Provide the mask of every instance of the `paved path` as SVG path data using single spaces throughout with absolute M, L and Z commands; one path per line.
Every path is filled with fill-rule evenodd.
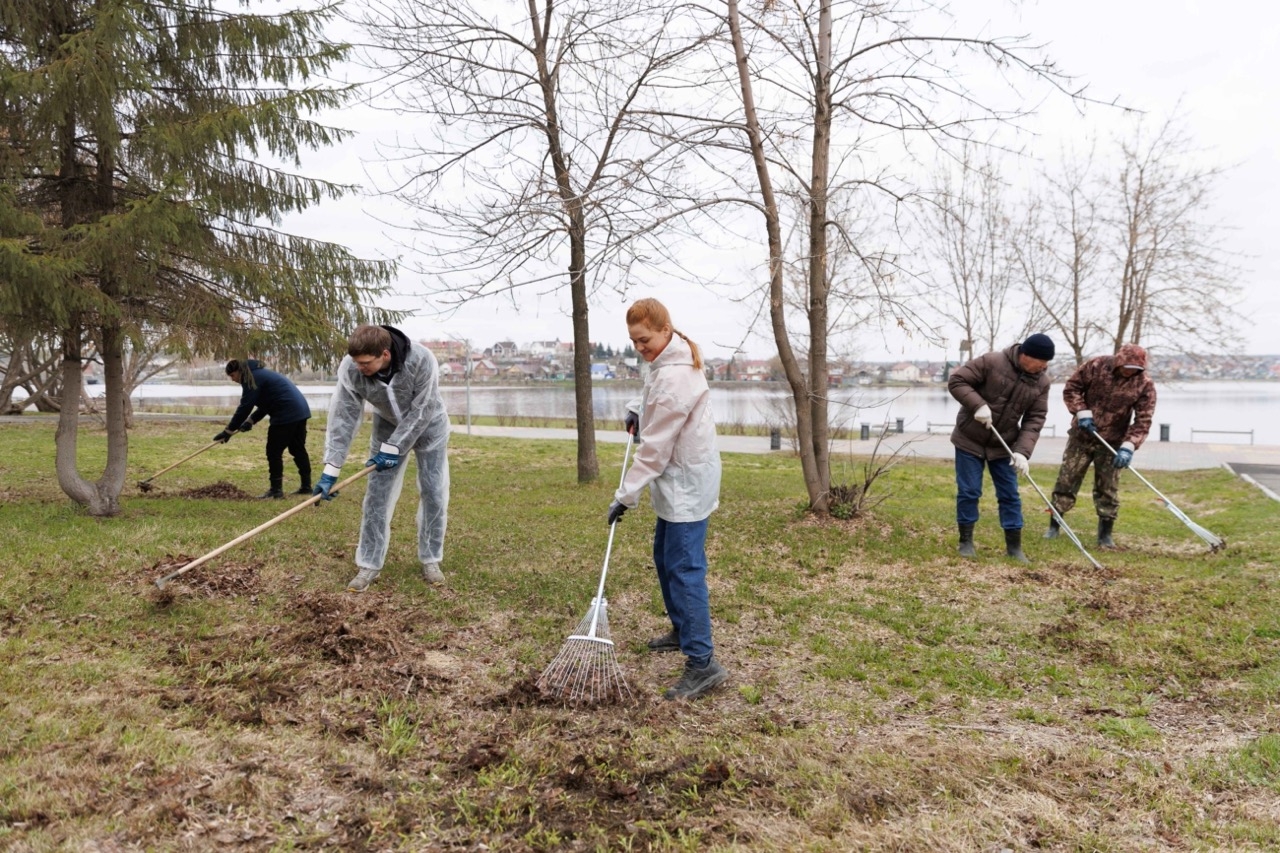
M 1235 463 L 1229 463 L 1228 467 L 1239 476 L 1258 487 L 1262 492 L 1273 500 L 1280 501 L 1280 465 L 1270 465 Z
M 1135 456 L 1134 462 L 1139 470 L 1188 470 L 1223 467 L 1258 487 L 1261 494 L 1280 502 L 1280 446 L 1269 446 L 1198 442 L 1165 442 L 1149 439 Z M 928 458 L 951 459 L 955 453 L 947 432 L 906 432 L 886 434 L 880 452 L 888 454 L 900 449 L 905 454 Z M 577 440 L 576 430 L 570 429 L 472 425 L 472 435 L 555 440 Z M 746 453 L 790 452 L 790 446 L 784 437 L 781 451 L 771 451 L 769 436 L 734 436 L 720 435 L 717 442 L 723 452 Z M 1032 462 L 1037 465 L 1058 465 L 1067 441 L 1065 437 L 1041 436 Z M 875 449 L 875 441 L 855 439 L 836 442 L 834 453 L 868 455 Z M 227 415 L 201 415 L 138 413 L 143 418 L 225 422 Z M 603 443 L 621 443 L 625 435 L 620 428 L 596 431 L 596 441 Z M 39 420 L 56 421 L 56 415 L 0 416 L 0 422 L 29 423 Z M 453 433 L 465 434 L 469 429 L 465 424 L 453 424 Z
M 1267 497 L 1280 501 L 1280 446 L 1269 446 L 1191 442 L 1163 442 L 1148 440 L 1134 457 L 1134 464 L 1141 470 L 1187 470 L 1224 467 L 1258 486 Z M 885 437 L 879 452 L 886 454 L 899 450 L 906 454 L 927 458 L 950 459 L 955 455 L 947 433 L 906 432 L 901 434 L 891 433 Z M 485 426 L 474 425 L 470 428 L 472 435 L 555 440 L 577 440 L 576 431 L 571 429 Z M 722 435 L 717 438 L 720 449 L 725 452 L 744 453 L 790 452 L 790 446 L 784 437 L 781 451 L 771 451 L 769 436 L 730 436 Z M 1061 459 L 1067 441 L 1065 437 L 1043 436 L 1038 443 L 1032 463 L 1056 466 Z M 837 441 L 832 452 L 841 454 L 868 455 L 875 449 L 875 441 L 854 439 Z M 602 443 L 621 443 L 626 435 L 620 429 L 596 431 L 596 440 Z M 464 425 L 455 425 L 452 432 L 465 434 L 468 428 Z

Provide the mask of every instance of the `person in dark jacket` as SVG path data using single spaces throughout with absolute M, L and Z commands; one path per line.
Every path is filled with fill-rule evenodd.
M 1146 373 L 1147 353 L 1137 344 L 1123 344 L 1114 355 L 1096 357 L 1079 366 L 1064 386 L 1063 399 L 1074 418 L 1052 498 L 1055 509 L 1063 515 L 1072 509 L 1089 465 L 1093 465 L 1093 500 L 1098 519 L 1098 545 L 1104 548 L 1116 548 L 1112 535 L 1119 507 L 1118 488 L 1119 473 L 1131 463 L 1134 452 L 1144 443 L 1152 423 L 1157 397 L 1155 386 Z M 1055 538 L 1059 532 L 1058 518 L 1053 516 L 1045 538 Z M 1099 435 L 1115 452 L 1096 439 Z
M 312 490 L 310 459 L 306 447 L 307 423 L 311 415 L 308 403 L 295 384 L 283 375 L 264 367 L 256 359 L 248 359 L 243 363 L 234 359 L 227 363 L 225 371 L 230 380 L 242 386 L 241 399 L 226 428 L 217 434 L 213 440 L 225 443 L 237 432 L 246 432 L 265 417 L 270 418 L 265 450 L 268 465 L 269 490 L 259 497 L 266 499 L 281 499 L 285 497 L 283 490 L 283 453 L 287 448 L 298 470 L 301 486 L 294 494 L 310 495 Z
M 972 558 L 976 553 L 972 535 L 978 518 L 984 468 L 988 468 L 996 492 L 1001 526 L 1004 531 L 1007 555 L 1026 563 L 1021 543 L 1023 523 L 1017 476 L 1029 474 L 1029 462 L 1047 415 L 1050 380 L 1045 370 L 1055 354 L 1053 341 L 1044 334 L 1032 334 L 1022 343 L 974 358 L 951 373 L 947 390 L 962 404 L 950 439 L 955 448 L 959 554 Z M 1011 457 L 999 438 L 1013 451 Z

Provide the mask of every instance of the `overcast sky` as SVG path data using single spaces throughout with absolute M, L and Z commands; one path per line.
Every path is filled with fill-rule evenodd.
M 1251 3 L 1246 14 L 1224 14 L 1224 4 L 1184 0 L 1043 0 L 1019 4 L 1004 0 L 956 0 L 951 9 L 963 22 L 993 21 L 989 33 L 1024 34 L 1048 45 L 1048 54 L 1103 102 L 1118 99 L 1163 121 L 1177 108 L 1206 161 L 1230 168 L 1220 183 L 1214 210 L 1232 249 L 1240 253 L 1246 299 L 1243 313 L 1254 322 L 1242 330 L 1246 353 L 1280 353 L 1276 330 L 1280 329 L 1280 217 L 1275 200 L 1280 188 L 1280 77 L 1273 64 L 1280 44 L 1280 4 Z M 572 340 L 567 288 L 558 296 L 523 299 L 517 314 L 509 303 L 481 302 L 446 319 L 419 298 L 398 298 L 387 305 L 416 312 L 402 326 L 413 338 L 463 338 L 482 348 L 496 341 Z M 624 300 L 611 293 L 591 305 L 592 338 L 617 346 L 626 344 L 625 306 L 640 296 L 656 296 L 671 308 L 675 324 L 702 345 L 709 356 L 727 356 L 744 341 L 744 330 L 755 320 L 758 306 L 734 305 L 689 285 L 657 280 L 634 287 Z M 342 243 L 363 256 L 382 256 L 400 251 L 378 220 L 404 217 L 389 200 L 364 198 L 326 206 L 286 224 L 298 233 Z M 1038 133 L 1033 148 L 1051 162 L 1062 147 L 1083 140 L 1091 129 L 1102 139 L 1119 126 L 1118 111 L 1095 107 L 1084 118 L 1064 103 L 1047 107 L 1026 124 Z M 354 112 L 333 122 L 363 129 L 355 141 L 306 164 L 311 174 L 364 185 L 383 169 L 371 162 L 376 139 L 390 124 L 385 116 L 373 121 Z M 943 348 L 887 334 L 860 338 L 857 356 L 870 360 L 944 357 Z M 748 354 L 765 358 L 773 353 L 766 317 L 745 341 Z M 753 274 L 743 257 L 725 259 L 741 265 L 741 275 Z M 418 289 L 416 282 L 404 280 L 398 287 L 407 294 Z

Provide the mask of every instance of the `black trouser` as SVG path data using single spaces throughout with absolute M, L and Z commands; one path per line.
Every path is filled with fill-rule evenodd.
M 270 423 L 267 434 L 266 451 L 271 489 L 281 489 L 283 481 L 283 452 L 287 448 L 298 469 L 301 485 L 307 487 L 311 486 L 311 465 L 306 445 L 307 419 L 284 424 Z

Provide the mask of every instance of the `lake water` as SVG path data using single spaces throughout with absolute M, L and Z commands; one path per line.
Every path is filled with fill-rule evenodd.
M 1252 443 L 1280 446 L 1280 383 L 1233 381 L 1160 383 L 1158 404 L 1150 439 L 1159 440 L 1161 424 L 1168 424 L 1169 440 L 1245 444 Z M 902 418 L 906 431 L 941 431 L 954 421 L 958 405 L 943 386 L 900 388 L 866 387 L 833 390 L 831 409 L 833 424 L 856 427 L 864 421 L 875 428 Z M 472 416 L 519 416 L 570 419 L 574 418 L 574 389 L 566 386 L 507 386 L 476 383 L 469 390 Z M 766 425 L 791 421 L 782 415 L 789 403 L 789 393 L 783 384 L 738 384 L 713 386 L 713 405 L 718 423 Z M 135 391 L 135 405 L 142 409 L 188 405 L 225 408 L 229 416 L 239 396 L 218 385 L 147 384 Z M 594 416 L 600 420 L 621 420 L 627 401 L 638 395 L 639 385 L 602 381 L 593 386 Z M 1061 396 L 1061 385 L 1053 386 L 1045 435 L 1065 436 L 1070 420 Z M 464 385 L 441 386 L 447 409 L 457 424 L 465 421 L 468 393 Z M 301 383 L 300 387 L 315 412 L 325 411 L 333 385 Z M 88 392 L 102 394 L 101 385 L 91 385 Z

